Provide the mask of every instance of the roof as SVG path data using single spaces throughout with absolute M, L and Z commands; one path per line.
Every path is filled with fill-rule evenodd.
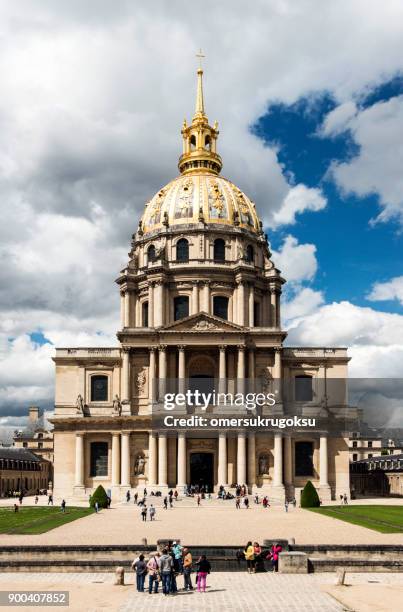
M 27 461 L 31 461 L 38 462 L 43 460 L 28 449 L 20 448 L 0 448 L 0 459 L 7 459 Z

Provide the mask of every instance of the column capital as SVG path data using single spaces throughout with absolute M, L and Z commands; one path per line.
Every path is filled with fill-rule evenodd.
M 131 347 L 128 347 L 124 346 L 122 347 L 121 348 L 121 349 L 123 353 L 128 355 L 129 353 L 130 355 Z
M 180 351 L 184 351 L 186 347 L 186 345 L 177 345 L 178 350 Z
M 239 351 L 244 351 L 246 348 L 246 346 L 244 345 L 237 345 L 238 352 Z
M 220 351 L 226 351 L 227 347 L 227 345 L 219 345 L 218 347 Z
M 167 348 L 167 345 L 163 344 L 161 345 L 159 345 L 158 348 L 160 352 L 165 352 Z
M 150 346 L 149 349 L 150 352 L 154 352 L 156 351 L 158 347 L 156 346 Z

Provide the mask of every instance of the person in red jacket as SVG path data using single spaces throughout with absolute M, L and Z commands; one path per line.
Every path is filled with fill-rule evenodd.
M 271 558 L 272 566 L 272 571 L 277 573 L 278 569 L 278 563 L 279 553 L 282 552 L 282 547 L 275 542 L 273 542 L 273 544 L 268 555 L 267 554 L 266 559 L 270 560 Z

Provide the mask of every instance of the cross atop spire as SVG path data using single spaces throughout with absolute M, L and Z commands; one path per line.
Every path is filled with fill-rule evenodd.
M 199 67 L 197 71 L 197 91 L 195 113 L 195 117 L 205 117 L 204 105 L 203 86 L 202 79 L 203 73 L 202 64 L 202 60 L 205 56 L 200 48 L 196 56 L 199 60 Z

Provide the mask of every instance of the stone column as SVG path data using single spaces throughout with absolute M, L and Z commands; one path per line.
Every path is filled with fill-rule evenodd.
M 151 402 L 155 401 L 155 389 L 156 367 L 156 347 L 150 347 L 149 356 L 149 401 Z
M 249 384 L 248 387 L 248 391 L 255 391 L 255 349 L 253 348 L 249 348 L 248 353 L 248 380 Z
M 264 291 L 264 292 L 262 296 L 262 324 L 265 328 L 270 326 L 270 295 L 268 291 Z
M 125 327 L 125 295 L 124 291 L 121 291 L 120 294 L 120 308 L 121 320 L 121 324 L 122 328 Z
M 240 281 L 238 284 L 238 321 L 237 321 L 239 325 L 244 326 L 245 324 L 245 285 L 244 281 Z
M 152 430 L 149 434 L 148 464 L 148 486 L 155 486 L 157 483 L 157 435 Z
M 163 281 L 159 281 L 155 283 L 153 299 L 154 320 L 154 324 L 152 326 L 158 327 L 162 326 L 164 322 L 163 318 L 164 318 L 164 290 Z
M 245 432 L 239 432 L 237 442 L 237 484 L 241 485 L 246 483 L 246 437 Z
M 320 453 L 319 462 L 320 482 L 320 486 L 328 486 L 328 442 L 327 437 L 328 436 L 324 435 L 320 437 Z
M 256 452 L 255 433 L 248 433 L 248 485 L 251 491 L 256 483 Z
M 254 287 L 252 283 L 249 286 L 249 327 L 254 327 L 255 323 L 254 320 Z
M 206 313 L 210 313 L 210 290 L 209 283 L 205 282 L 203 286 L 203 303 L 202 310 L 206 312 Z
M 158 487 L 167 486 L 167 434 L 164 432 L 160 432 L 158 440 Z
M 284 446 L 285 444 L 284 453 L 284 478 L 286 487 L 292 487 L 293 483 L 292 458 L 292 440 L 290 436 L 286 436 L 284 439 Z
M 122 355 L 122 383 L 121 396 L 122 402 L 126 402 L 126 403 L 130 401 L 130 349 L 127 347 L 123 347 L 122 350 L 123 354 Z
M 84 487 L 84 433 L 76 433 L 75 459 L 75 487 Z
M 184 393 L 185 391 L 186 366 L 185 363 L 185 347 L 181 345 L 178 345 L 178 387 L 179 393 Z
M 273 486 L 278 487 L 283 487 L 283 468 L 282 445 L 282 434 L 275 434 L 274 439 L 274 471 Z
M 130 432 L 122 432 L 121 447 L 121 486 L 130 488 L 131 484 L 130 483 Z
M 270 290 L 270 327 L 276 327 L 276 296 L 275 289 L 271 287 Z
M 227 440 L 225 431 L 219 431 L 218 448 L 218 485 L 226 486 L 227 482 Z
M 112 486 L 116 486 L 120 485 L 120 434 L 117 432 L 112 432 Z
M 166 345 L 160 345 L 159 348 L 159 377 L 158 375 L 159 381 L 159 399 L 162 399 L 166 392 L 167 365 Z
M 154 283 L 150 282 L 148 286 L 148 327 L 152 328 L 153 326 L 154 328 Z
M 186 436 L 185 432 L 178 432 L 178 446 L 177 469 L 177 487 L 183 488 L 186 484 Z
M 125 293 L 125 298 L 124 303 L 125 301 L 124 310 L 124 327 L 130 327 L 131 303 L 130 305 L 131 299 L 131 292 L 127 289 Z
M 278 329 L 281 327 L 280 307 L 280 300 L 281 292 L 282 291 L 278 290 L 275 295 L 276 305 L 276 320 L 275 324 Z
M 192 314 L 197 314 L 199 311 L 199 286 L 198 281 L 193 281 L 192 292 Z
M 241 345 L 238 348 L 238 352 L 237 375 L 237 393 L 244 393 L 245 389 L 245 347 Z
M 132 292 L 133 296 L 133 304 L 132 323 L 132 327 L 135 327 L 139 325 L 138 309 L 139 299 L 138 291 L 136 290 Z
M 274 363 L 273 372 L 274 386 L 274 390 L 276 394 L 276 403 L 282 403 L 282 375 L 281 352 L 281 348 L 274 348 Z
M 222 345 L 223 346 L 219 346 L 219 393 L 226 393 L 226 346 Z

